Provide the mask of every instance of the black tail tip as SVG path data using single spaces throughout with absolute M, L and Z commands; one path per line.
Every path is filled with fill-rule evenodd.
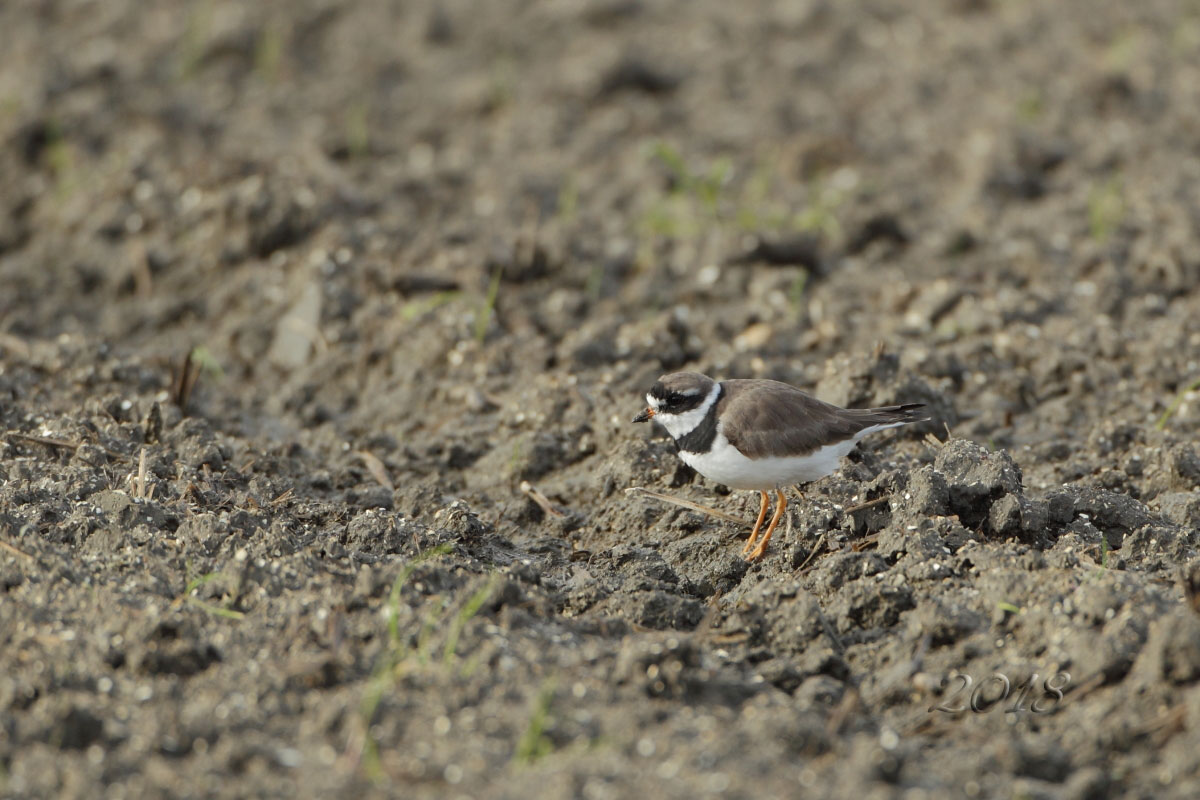
M 922 403 L 908 403 L 897 406 L 894 410 L 904 422 L 913 423 L 928 421 L 931 417 L 926 410 L 926 404 Z

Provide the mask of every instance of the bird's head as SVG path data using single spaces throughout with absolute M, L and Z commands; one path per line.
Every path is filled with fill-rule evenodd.
M 634 423 L 643 422 L 654 419 L 670 429 L 669 423 L 670 418 L 685 414 L 698 408 L 710 394 L 714 385 L 714 380 L 702 374 L 693 372 L 677 372 L 662 376 L 653 386 L 646 395 L 647 408 L 632 419 Z

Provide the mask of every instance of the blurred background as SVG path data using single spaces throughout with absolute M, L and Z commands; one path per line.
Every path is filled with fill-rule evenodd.
M 484 541 L 416 594 L 472 597 L 471 570 L 511 569 L 524 593 L 546 574 L 549 610 L 582 614 L 606 593 L 570 570 L 589 555 L 718 527 L 623 496 L 631 483 L 681 491 L 742 514 L 751 500 L 720 497 L 677 465 L 661 436 L 625 424 L 658 374 L 679 369 L 786 380 L 844 406 L 926 401 L 936 413 L 928 427 L 876 444 L 826 499 L 847 504 L 889 487 L 890 454 L 928 464 L 921 436 L 951 432 L 1014 461 L 1031 496 L 1064 485 L 1134 498 L 1170 522 L 1174 544 L 1144 557 L 1163 570 L 1191 557 L 1200 520 L 1200 464 L 1190 447 L 1200 429 L 1200 5 L 1189 1 L 920 0 L 913 2 L 606 0 L 167 2 L 28 0 L 0 4 L 0 409 L 7 488 L 0 520 L 15 547 L 106 587 L 94 602 L 25 577 L 26 602 L 111 637 L 88 644 L 47 643 L 30 613 L 9 611 L 17 662 L 5 696 L 29 715 L 0 733 L 13 791 L 85 792 L 91 778 L 116 782 L 152 751 L 216 781 L 245 750 L 262 754 L 261 775 L 304 774 L 330 792 L 366 784 L 356 709 L 380 642 L 374 628 L 399 565 L 437 541 Z M 486 695 L 518 719 L 479 766 L 396 747 L 376 773 L 484 792 L 526 727 L 527 703 L 427 677 L 410 686 L 472 706 Z M 70 701 L 54 652 L 132 695 L 147 674 L 156 699 L 118 736 L 87 692 Z M 245 725 L 275 730 L 249 743 L 192 721 L 177 691 L 225 699 L 231 681 L 256 686 Z M 1104 758 L 1099 744 L 1044 765 L 1013 743 L 967 764 L 1000 763 L 998 792 L 1024 776 L 1059 782 Z M 609 605 L 637 625 L 691 630 L 724 578 L 679 578 L 667 611 Z M 264 700 L 280 686 L 242 671 L 257 652 L 299 671 L 287 686 L 329 715 L 294 743 L 294 718 Z M 857 769 L 877 752 L 838 728 L 812 752 L 853 753 L 811 780 L 920 783 L 928 773 Z M 264 603 L 207 575 L 242 574 L 256 559 L 289 565 Z M 719 780 L 693 765 L 673 787 L 691 795 L 757 787 L 751 760 Z M 454 711 L 383 703 L 381 741 L 403 741 L 406 715 L 445 728 Z M 554 786 L 577 797 L 587 772 L 639 776 L 624 756 L 656 751 L 639 741 Z M 1146 519 L 1092 528 L 1066 511 L 1095 560 Z M 203 601 L 285 626 L 241 629 L 175 601 L 199 591 Z M 746 747 L 797 716 L 782 705 L 770 726 L 721 720 Z M 375 557 L 375 578 L 327 579 L 348 552 Z M 314 671 L 305 641 L 356 643 Z M 620 740 L 631 714 L 593 725 L 596 739 Z M 348 615 L 346 635 L 309 616 L 318 606 Z M 1019 582 L 1000 599 L 1014 607 L 1037 601 L 1038 591 Z M 172 786 L 174 767 L 127 790 Z M 1130 785 L 1158 779 L 1135 754 Z M 141 610 L 124 622 L 103 613 L 111 601 Z M 159 510 L 142 520 L 113 490 Z M 621 550 L 613 575 L 649 557 Z M 548 644 L 538 639 L 521 662 L 537 665 Z M 77 742 L 76 761 L 58 762 L 61 742 Z M 1039 628 L 1026 645 L 1033 659 L 1049 634 Z M 989 606 L 980 612 L 980 641 L 991 641 Z M 870 714 L 846 729 L 879 731 Z M 800 778 L 770 772 L 780 792 Z M 535 772 L 511 785 L 541 786 Z
M 1195 372 L 1196 327 L 1176 303 L 1195 287 L 1199 10 L 1187 3 L 1054 5 L 979 2 L 718 4 L 615 2 L 139 4 L 112 1 L 8 4 L 3 11 L 4 69 L 0 76 L 2 329 L 13 336 L 51 339 L 64 333 L 166 360 L 200 346 L 229 381 L 202 384 L 196 401 L 217 414 L 270 409 L 249 431 L 282 420 L 287 432 L 327 421 L 344 433 L 376 430 L 403 437 L 466 411 L 480 392 L 516 404 L 570 375 L 586 378 L 605 403 L 626 402 L 660 372 L 688 364 L 724 375 L 766 375 L 815 386 L 832 356 L 862 356 L 880 342 L 942 392 L 970 383 L 969 432 L 1003 443 L 1045 439 L 1037 420 L 1071 423 L 1086 409 L 1068 399 L 1084 383 L 1102 415 L 1140 420 L 1161 411 L 1179 382 Z

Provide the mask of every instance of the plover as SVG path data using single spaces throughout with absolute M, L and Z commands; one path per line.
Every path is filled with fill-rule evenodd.
M 735 489 L 759 490 L 762 499 L 756 524 L 742 552 L 750 561 L 761 557 L 788 504 L 783 487 L 814 481 L 833 473 L 859 440 L 870 433 L 928 419 L 920 410 L 925 404 L 913 403 L 869 409 L 844 409 L 820 400 L 788 384 L 766 379 L 737 379 L 718 382 L 705 375 L 693 372 L 678 372 L 662 376 L 646 394 L 647 408 L 632 419 L 636 423 L 653 419 L 664 427 L 678 446 L 680 459 L 707 478 Z M 760 541 L 758 536 L 767 512 L 770 490 L 776 491 L 778 505 Z

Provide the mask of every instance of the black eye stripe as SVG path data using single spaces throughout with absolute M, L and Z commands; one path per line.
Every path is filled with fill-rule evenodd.
M 686 409 L 696 405 L 703 401 L 702 393 L 691 391 L 686 392 L 678 390 L 673 390 L 659 384 L 653 387 L 648 395 L 665 408 L 676 409 Z

